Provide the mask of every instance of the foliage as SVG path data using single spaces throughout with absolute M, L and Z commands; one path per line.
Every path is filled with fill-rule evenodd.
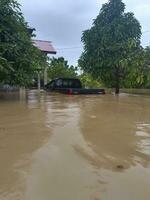
M 58 57 L 60 58 L 52 58 L 51 61 L 50 68 L 49 66 L 48 73 L 48 78 L 50 79 L 54 79 L 59 77 L 64 78 L 75 78 L 77 75 L 77 68 L 72 66 L 69 66 L 67 61 L 62 57 Z
M 18 4 L 16 0 L 1 0 L 0 3 L 0 67 L 0 82 L 8 83 L 11 84 L 15 84 L 23 86 L 27 85 L 32 81 L 32 77 L 34 73 L 36 70 L 37 64 L 44 64 L 46 63 L 46 59 L 42 56 L 41 52 L 32 44 L 31 35 L 32 37 L 32 31 L 28 31 L 30 30 L 21 12 L 19 2 Z
M 80 75 L 79 78 L 81 80 L 82 84 L 83 87 L 86 88 L 98 88 L 102 87 L 102 84 L 98 81 L 93 79 L 91 75 L 89 74 L 84 73 Z
M 133 63 L 131 64 L 135 67 L 132 67 L 128 75 L 127 81 L 124 82 L 125 87 L 130 88 L 150 88 L 150 47 L 146 47 L 145 49 L 141 47 L 137 53 Z
M 99 79 L 108 87 L 116 87 L 116 93 L 119 93 L 119 89 L 123 84 L 125 79 L 127 78 L 132 66 L 132 62 L 140 46 L 141 28 L 139 23 L 134 16 L 134 14 L 129 12 L 125 14 L 125 4 L 120 0 L 109 0 L 109 2 L 103 5 L 98 16 L 94 21 L 92 28 L 83 32 L 82 41 L 84 45 L 84 51 L 81 56 L 79 60 L 79 65 L 86 73 L 90 73 L 94 78 Z

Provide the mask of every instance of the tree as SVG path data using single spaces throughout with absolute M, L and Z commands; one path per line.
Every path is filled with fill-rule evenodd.
M 88 88 L 98 88 L 102 87 L 102 84 L 96 80 L 93 79 L 91 75 L 86 73 L 82 73 L 79 77 L 80 81 L 81 79 L 82 85 L 83 87 Z
M 143 75 L 143 80 L 142 87 L 150 88 L 150 46 L 149 46 L 145 48 L 144 51 L 144 56 L 145 54 L 143 62 L 143 66 L 141 70 Z
M 21 12 L 20 7 L 16 0 L 1 0 L 0 3 L 0 82 L 17 85 L 24 86 L 28 85 L 32 80 L 33 75 L 36 70 L 37 64 L 37 63 L 41 63 L 45 64 L 46 60 L 41 53 L 33 44 L 31 39 L 32 35 L 32 31 L 28 26 Z
M 140 45 L 141 30 L 141 26 L 137 20 L 132 12 L 125 13 L 125 4 L 120 0 L 109 0 L 109 2 L 103 5 L 97 18 L 94 20 L 93 25 L 90 29 L 83 32 L 82 41 L 84 45 L 84 51 L 81 56 L 79 60 L 79 66 L 86 72 L 91 74 L 95 78 L 102 81 L 107 87 L 115 87 L 116 94 L 118 94 L 119 90 L 130 71 L 132 64 L 131 64 L 136 54 L 136 52 Z
M 51 59 L 51 63 L 49 68 L 48 71 L 48 75 L 49 79 L 60 78 L 58 77 L 65 78 L 75 78 L 77 75 L 77 68 L 73 67 L 74 66 L 69 66 L 67 61 L 62 57 L 58 57 L 60 58 L 53 58 Z
M 124 83 L 125 87 L 132 88 L 150 88 L 150 47 L 146 47 L 146 48 L 141 47 L 137 53 L 134 60 L 132 64 L 133 66 L 128 74 L 127 82 L 126 80 Z

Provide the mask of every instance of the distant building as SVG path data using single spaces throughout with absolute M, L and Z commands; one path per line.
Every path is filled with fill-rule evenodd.
M 55 54 L 57 53 L 54 47 L 53 46 L 51 41 L 37 40 L 32 40 L 34 45 L 42 52 L 48 55 L 49 54 Z M 44 85 L 46 85 L 48 80 L 47 79 L 47 69 L 45 69 L 44 74 Z M 40 91 L 41 85 L 41 80 L 40 76 L 41 76 L 39 72 L 38 74 L 38 88 Z

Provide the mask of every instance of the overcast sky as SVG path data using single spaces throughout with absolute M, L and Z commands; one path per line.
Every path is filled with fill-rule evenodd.
M 103 3 L 107 2 L 107 0 L 19 0 L 22 6 L 22 11 L 24 14 L 26 21 L 29 22 L 29 26 L 36 28 L 36 38 L 43 40 L 49 40 L 53 42 L 53 44 L 57 51 L 57 56 L 64 56 L 69 62 L 71 64 L 75 65 L 82 52 L 82 45 L 81 41 L 82 31 L 90 28 L 93 20 L 98 14 L 101 7 Z M 134 12 L 136 17 L 140 22 L 142 26 L 142 31 L 145 32 L 142 37 L 142 44 L 147 46 L 150 42 L 150 32 L 148 32 L 150 29 L 150 0 L 124 0 L 126 7 L 126 11 L 130 11 Z

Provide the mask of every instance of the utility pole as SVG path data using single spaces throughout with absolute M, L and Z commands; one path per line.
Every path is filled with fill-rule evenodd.
M 45 67 L 44 74 L 44 86 L 48 83 L 47 72 L 47 67 Z
M 38 89 L 40 92 L 41 88 L 41 81 L 40 72 L 38 72 Z

